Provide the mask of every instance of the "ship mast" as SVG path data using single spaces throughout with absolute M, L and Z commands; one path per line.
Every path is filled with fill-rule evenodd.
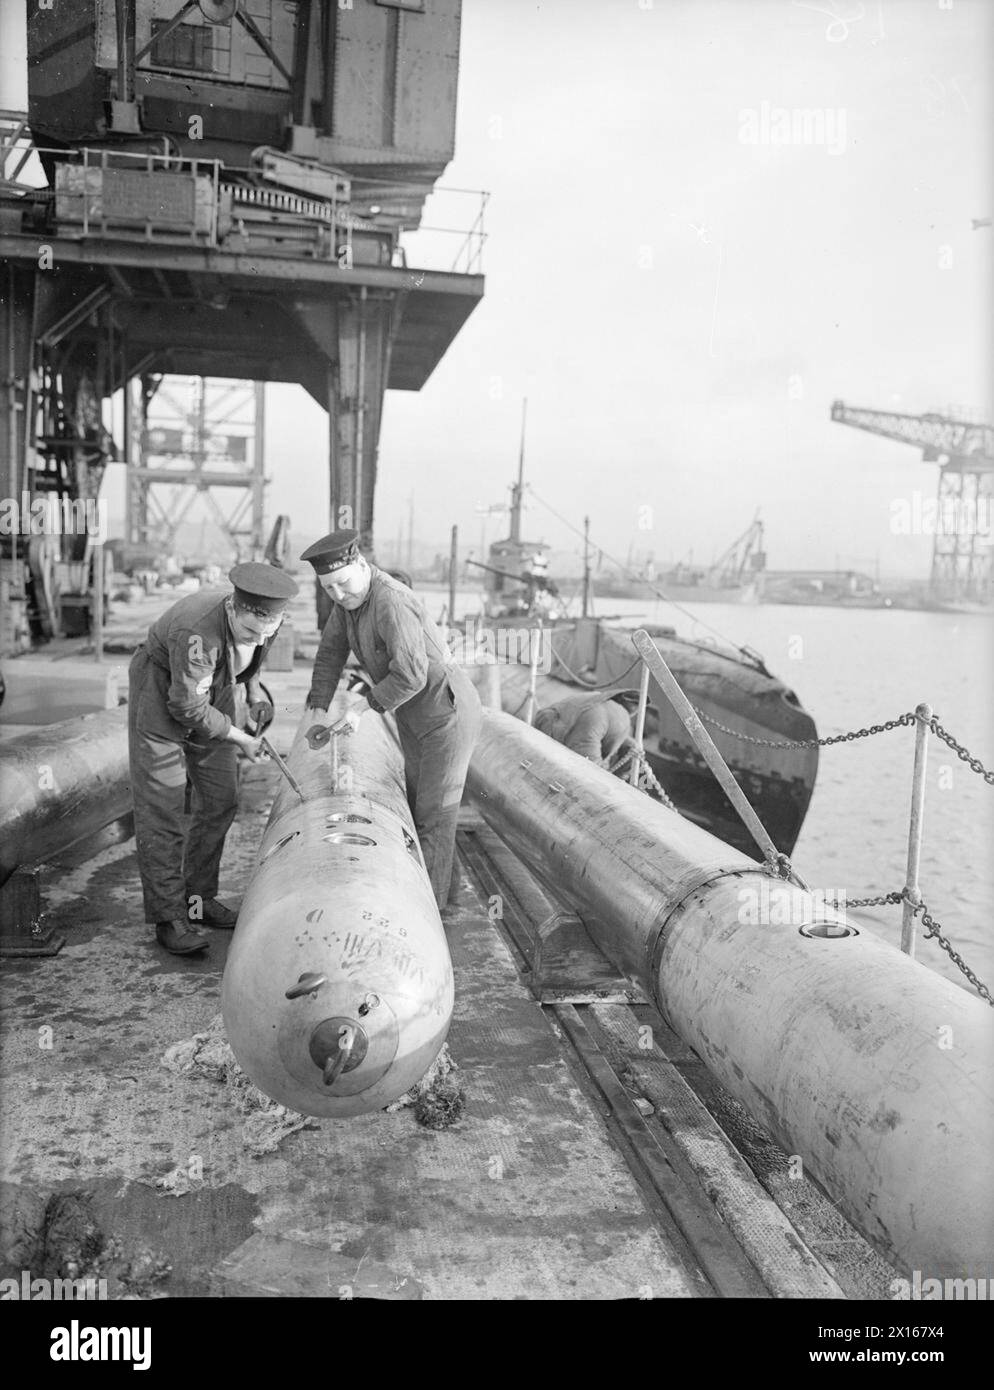
M 512 495 L 510 517 L 510 541 L 520 544 L 521 536 L 521 522 L 523 491 L 524 456 L 525 448 L 525 431 L 527 408 L 527 398 L 523 398 L 523 404 L 518 473 L 517 483 L 512 486 Z
M 591 577 L 590 554 L 590 521 L 589 516 L 584 516 L 584 523 L 583 582 L 582 593 L 582 615 L 585 619 L 589 615 L 591 607 Z

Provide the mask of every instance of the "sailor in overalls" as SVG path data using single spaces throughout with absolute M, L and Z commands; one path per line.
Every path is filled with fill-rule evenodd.
M 333 698 L 349 654 L 353 653 L 372 683 L 368 691 L 353 698 L 345 714 L 331 727 L 334 734 L 352 732 L 369 710 L 380 715 L 394 712 L 404 757 L 407 795 L 432 888 L 440 910 L 447 904 L 454 855 L 458 813 L 469 763 L 481 722 L 481 706 L 475 688 L 454 661 L 437 628 L 413 592 L 360 555 L 357 532 L 345 530 L 328 535 L 303 552 L 334 605 L 321 635 L 306 708 L 326 712 Z
M 599 691 L 573 695 L 540 710 L 534 719 L 534 728 L 600 766 L 608 767 L 625 747 L 632 742 L 633 721 L 639 704 L 638 691 Z
M 204 590 L 181 598 L 153 623 L 130 663 L 129 750 L 137 852 L 147 922 L 155 924 L 157 941 L 168 951 L 180 955 L 205 950 L 210 942 L 201 925 L 232 929 L 237 915 L 216 899 L 221 854 L 237 807 L 237 760 L 239 747 L 254 761 L 261 757 L 260 741 L 241 726 L 273 716 L 260 684 L 260 668 L 297 586 L 287 574 L 263 563 L 235 565 L 228 576 L 234 593 Z M 187 827 L 185 796 L 188 779 L 192 787 L 192 816 Z

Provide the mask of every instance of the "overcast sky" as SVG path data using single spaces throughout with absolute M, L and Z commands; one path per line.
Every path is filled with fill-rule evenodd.
M 932 540 L 891 534 L 891 504 L 917 489 L 933 497 L 938 473 L 915 450 L 829 422 L 831 400 L 915 412 L 950 403 L 984 407 L 991 401 L 991 231 L 970 224 L 993 213 L 990 74 L 994 9 L 986 0 L 892 0 L 829 4 L 766 0 L 464 0 L 455 157 L 444 184 L 489 189 L 486 295 L 421 394 L 388 393 L 381 442 L 376 534 L 391 541 L 413 490 L 418 533 L 441 540 L 452 520 L 478 546 L 477 504 L 502 501 L 516 464 L 521 396 L 528 395 L 527 473 L 537 492 L 578 523 L 585 509 L 602 544 L 624 555 L 630 543 L 662 556 L 711 558 L 762 509 L 771 567 L 815 565 L 880 556 L 882 567 L 926 573 Z M 269 444 L 281 491 L 291 460 L 314 459 L 304 473 L 323 491 L 324 423 L 320 415 L 273 402 L 286 433 Z M 537 506 L 529 514 L 527 532 L 566 546 L 575 541 Z M 783 133 L 805 139 L 797 112 L 819 112 L 807 132 L 823 143 L 772 143 Z M 439 222 L 444 211 L 429 204 L 426 223 Z M 285 490 L 295 513 L 298 484 Z
M 994 212 L 990 75 L 994 8 L 987 0 L 551 0 L 464 0 L 455 157 L 443 184 L 489 190 L 486 295 L 423 391 L 386 396 L 377 501 L 376 537 L 391 542 L 414 492 L 418 535 L 441 546 L 455 521 L 467 546 L 480 544 L 477 505 L 501 502 L 516 466 L 522 395 L 528 395 L 527 474 L 536 491 L 577 523 L 589 511 L 596 540 L 623 556 L 631 543 L 660 557 L 711 559 L 762 509 L 771 567 L 871 562 L 878 553 L 883 569 L 926 574 L 932 539 L 891 534 L 892 504 L 915 493 L 934 496 L 938 471 L 914 450 L 829 422 L 831 400 L 915 412 L 949 404 L 989 407 L 991 395 L 991 229 L 970 226 Z M 269 390 L 270 512 L 289 511 L 297 532 L 314 532 L 327 500 L 327 418 L 300 389 L 276 386 Z M 569 549 L 576 540 L 536 505 L 527 514 L 526 534 Z M 452 222 L 453 199 L 429 201 L 426 223 Z M 437 238 L 424 251 L 433 266 L 445 265 Z

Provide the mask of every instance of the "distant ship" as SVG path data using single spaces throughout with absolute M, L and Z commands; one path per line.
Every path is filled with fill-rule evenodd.
M 712 565 L 704 567 L 682 562 L 658 572 L 650 559 L 640 572 L 597 577 L 592 581 L 595 596 L 630 599 L 654 599 L 661 593 L 675 602 L 754 603 L 759 601 L 761 576 L 765 566 L 765 553 L 763 549 L 763 525 L 758 516 Z
M 697 602 L 743 604 L 751 604 L 759 601 L 759 593 L 755 579 L 749 579 L 740 584 L 717 585 L 709 581 L 707 571 L 692 570 L 687 566 L 676 566 L 671 570 L 662 572 L 656 577 L 647 576 L 640 580 L 626 580 L 620 577 L 601 577 L 593 579 L 593 591 L 596 597 L 646 600 L 658 598 L 660 592 L 675 602 Z
M 870 575 L 854 570 L 806 570 L 802 571 L 767 571 L 763 574 L 759 597 L 763 603 L 814 606 L 833 606 L 867 608 L 887 608 L 895 606 L 892 598 L 882 592 L 879 585 Z

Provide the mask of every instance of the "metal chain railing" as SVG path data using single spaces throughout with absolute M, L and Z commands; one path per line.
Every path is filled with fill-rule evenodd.
M 980 996 L 993 1008 L 994 998 L 988 988 L 976 975 L 942 933 L 942 928 L 931 915 L 924 900 L 916 901 L 914 895 L 907 889 L 871 897 L 847 900 L 846 909 L 859 907 L 909 904 L 912 915 L 916 917 L 921 914 L 925 939 L 934 939 L 977 990 Z
M 675 690 L 663 687 L 680 716 L 680 702 L 684 707 L 683 722 L 716 775 L 722 769 L 727 775 L 730 792 L 741 794 L 719 752 L 702 728 L 695 734 L 692 724 L 693 715 L 731 737 L 756 746 L 785 749 L 822 747 L 866 738 L 901 727 L 917 726 L 912 814 L 909 836 L 908 882 L 902 891 L 847 901 L 847 908 L 892 905 L 903 905 L 902 950 L 914 955 L 914 919 L 921 915 L 925 939 L 934 939 L 989 1006 L 994 1007 L 994 996 L 945 937 L 940 924 L 932 917 L 918 889 L 917 880 L 921 833 L 927 731 L 932 732 L 956 752 L 958 757 L 990 785 L 994 785 L 994 775 L 943 727 L 927 703 L 880 724 L 810 740 L 770 740 L 749 735 L 728 726 L 690 705 L 647 633 L 639 632 L 632 639 L 644 663 L 636 739 L 640 739 L 648 686 L 647 675 L 649 670 Z M 645 792 L 651 788 L 665 805 L 680 813 L 652 771 L 644 750 L 638 742 L 608 768 L 618 776 L 637 759 L 639 767 L 632 780 Z M 806 888 L 806 883 L 795 874 L 786 855 L 777 851 L 760 825 L 759 839 L 769 870 Z
M 933 715 L 930 724 L 931 731 L 956 752 L 959 759 L 967 763 L 974 772 L 982 776 L 988 785 L 994 785 L 994 772 L 986 769 L 979 759 L 975 757 L 939 724 L 937 716 Z
M 678 809 L 656 777 L 643 750 L 632 748 L 619 760 L 611 765 L 608 770 L 619 777 L 637 756 L 640 764 L 637 776 L 637 784 L 641 790 L 646 791 L 650 789 L 654 791 L 664 805 L 680 814 Z
M 800 748 L 811 748 L 845 742 L 850 742 L 900 727 L 914 724 L 916 717 L 915 712 L 906 712 L 897 718 L 854 731 L 808 740 L 771 740 L 759 738 L 729 727 L 695 707 L 695 711 L 704 722 L 741 741 L 760 746 L 783 749 Z
M 970 968 L 943 933 L 941 926 L 931 915 L 917 887 L 918 857 L 921 833 L 920 818 L 924 795 L 925 741 L 928 730 L 941 739 L 989 785 L 994 785 L 994 775 L 941 725 L 928 705 L 920 705 L 917 710 L 869 727 L 812 740 L 798 741 L 777 741 L 757 738 L 726 726 L 700 710 L 695 711 L 702 720 L 732 737 L 751 744 L 774 748 L 815 747 L 853 741 L 904 726 L 917 725 L 914 799 L 909 854 L 909 882 L 902 891 L 849 901 L 847 907 L 903 905 L 905 918 L 902 930 L 902 949 L 913 953 L 914 919 L 921 915 L 925 938 L 935 940 L 988 1004 L 994 1008 L 994 998 L 988 988 Z
M 730 736 L 748 743 L 774 748 L 813 747 L 853 741 L 904 726 L 919 724 L 919 739 L 923 730 L 928 729 L 955 751 L 960 760 L 965 762 L 990 785 L 994 785 L 994 775 L 944 728 L 927 706 L 920 706 L 918 711 L 905 713 L 895 719 L 857 730 L 813 740 L 797 741 L 779 741 L 759 739 L 730 728 L 697 709 L 700 718 Z M 903 904 L 905 908 L 907 937 L 913 935 L 912 919 L 921 915 L 925 938 L 935 940 L 988 1004 L 994 1007 L 994 1000 L 989 989 L 970 968 L 942 932 L 942 928 L 929 913 L 919 893 L 906 886 L 902 891 L 847 902 L 849 907 L 894 905 Z M 920 792 L 924 795 L 924 762 L 918 768 L 918 756 L 916 752 L 916 782 L 921 783 Z M 917 855 L 915 855 L 913 873 L 917 876 Z
M 854 741 L 905 726 L 913 725 L 918 717 L 915 712 L 906 712 L 898 717 L 869 727 L 843 733 L 810 740 L 770 740 L 759 738 L 731 728 L 695 707 L 695 711 L 704 722 L 732 737 L 747 743 L 765 747 L 785 749 L 798 748 L 810 748 Z M 994 772 L 989 770 L 948 732 L 939 722 L 937 716 L 933 715 L 928 722 L 930 730 L 956 752 L 959 759 L 967 763 L 974 772 L 982 776 L 987 784 L 994 785 Z

